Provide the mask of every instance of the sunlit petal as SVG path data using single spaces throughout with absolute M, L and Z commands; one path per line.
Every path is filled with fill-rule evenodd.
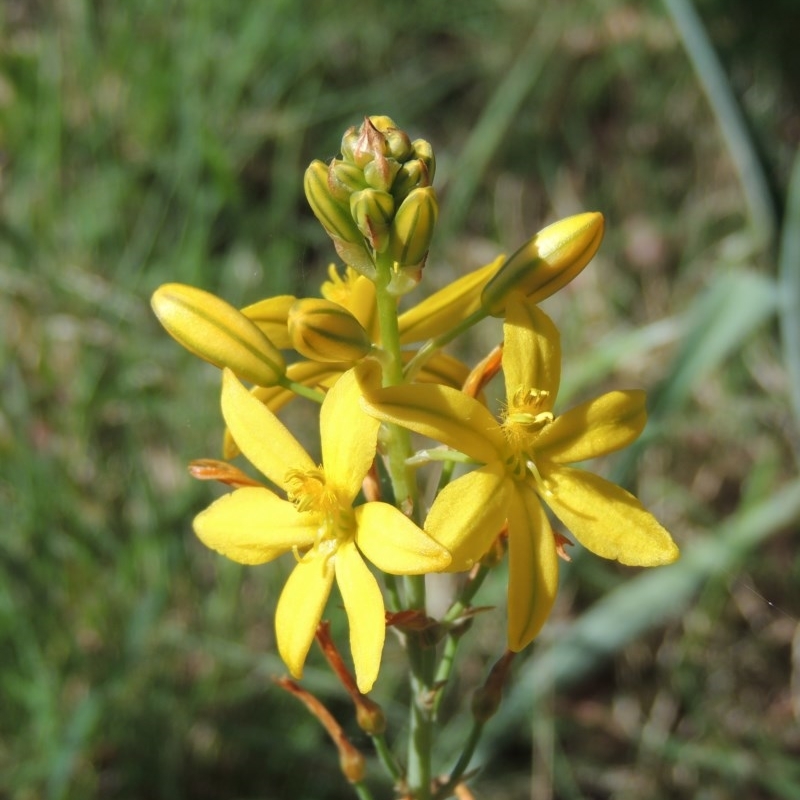
M 492 262 L 469 273 L 449 283 L 442 289 L 431 295 L 412 308 L 400 315 L 399 320 L 400 337 L 403 344 L 421 341 L 434 337 L 452 328 L 477 310 L 480 306 L 481 293 L 485 285 L 505 262 L 505 256 L 500 256 Z
M 672 563 L 679 557 L 679 551 L 670 535 L 633 495 L 616 485 L 585 471 L 567 467 L 555 467 L 544 475 L 549 492 L 541 497 L 582 545 L 596 554 L 631 566 L 657 566 Z
M 542 404 L 542 410 L 551 410 L 558 392 L 561 366 L 560 335 L 552 320 L 532 302 L 524 298 L 521 294 L 514 292 L 508 298 L 504 328 L 504 339 L 503 370 L 505 377 L 506 394 L 510 403 L 519 389 L 547 392 L 547 401 Z
M 645 393 L 638 390 L 613 391 L 586 402 L 560 415 L 539 434 L 534 444 L 537 455 L 558 463 L 574 463 L 610 453 L 628 445 L 638 437 L 646 425 Z
M 340 544 L 335 557 L 335 569 L 337 582 L 343 600 L 349 623 L 351 651 L 359 690 L 364 694 L 370 691 L 378 675 L 385 636 L 385 619 L 383 598 L 377 582 L 352 542 Z
M 510 493 L 509 514 L 509 534 L 508 637 L 509 649 L 519 651 L 534 639 L 546 621 L 553 607 L 558 587 L 558 559 L 554 537 L 544 509 L 534 493 L 525 489 Z
M 311 470 L 316 466 L 295 438 L 273 414 L 247 390 L 231 371 L 226 369 L 224 373 L 221 402 L 223 415 L 234 440 L 244 455 L 266 476 L 278 486 L 283 486 L 286 474 L 290 469 Z
M 309 513 L 299 513 L 294 505 L 278 497 L 267 489 L 258 487 L 245 487 L 223 496 L 194 518 L 193 526 L 198 538 L 208 547 L 239 563 L 246 564 L 259 564 L 267 562 L 296 547 L 302 549 L 313 543 L 318 524 L 316 517 Z
M 334 576 L 333 564 L 330 557 L 312 550 L 292 571 L 279 598 L 275 617 L 277 645 L 281 656 L 293 677 L 301 678 L 305 661 L 327 602 Z
M 355 508 L 357 529 L 356 542 L 363 555 L 383 572 L 396 575 L 420 574 L 444 570 L 451 562 L 449 551 L 424 532 L 394 506 L 380 502 L 370 502 Z
M 360 406 L 361 390 L 352 370 L 343 374 L 327 394 L 320 413 L 320 431 L 323 463 L 327 483 L 341 492 L 343 502 L 352 502 L 358 492 L 375 456 L 379 420 L 367 415 Z
M 362 404 L 367 412 L 383 421 L 395 423 L 441 442 L 481 462 L 487 463 L 501 458 L 506 448 L 506 442 L 499 425 L 489 411 L 479 402 L 457 390 L 448 387 L 426 384 L 397 386 L 383 389 L 376 386 L 374 373 L 368 362 L 363 362 L 356 370 L 364 395 Z
M 467 571 L 486 553 L 499 533 L 507 517 L 508 498 L 514 485 L 507 479 L 504 466 L 497 461 L 458 478 L 443 489 L 436 498 L 425 522 L 425 530 L 452 553 L 452 561 L 447 571 Z

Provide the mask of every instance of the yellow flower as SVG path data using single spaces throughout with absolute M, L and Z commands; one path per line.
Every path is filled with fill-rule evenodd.
M 518 651 L 534 638 L 550 613 L 557 589 L 558 561 L 553 533 L 542 503 L 546 504 L 584 546 L 596 554 L 629 565 L 654 566 L 673 562 L 679 553 L 669 534 L 629 492 L 595 475 L 566 465 L 613 452 L 635 441 L 646 423 L 645 397 L 642 391 L 614 391 L 576 407 L 557 417 L 552 413 L 560 381 L 560 347 L 558 330 L 546 314 L 517 292 L 508 299 L 504 333 L 505 341 L 503 361 L 507 403 L 501 423 L 477 400 L 445 386 L 421 385 L 378 388 L 373 370 L 366 364 L 358 370 L 366 410 L 380 420 L 395 423 L 442 442 L 484 465 L 450 483 L 434 500 L 424 529 L 452 552 L 451 571 L 467 569 L 487 551 L 506 520 L 509 533 L 509 648 Z
M 366 558 L 381 571 L 392 574 L 420 574 L 448 567 L 450 554 L 393 506 L 378 501 L 352 506 L 375 455 L 378 421 L 365 415 L 359 406 L 359 388 L 352 371 L 345 373 L 327 395 L 320 411 L 322 466 L 317 466 L 283 424 L 241 384 L 230 370 L 224 372 L 221 403 L 223 415 L 235 442 L 247 458 L 274 484 L 287 492 L 286 500 L 264 487 L 243 487 L 219 499 L 195 518 L 194 529 L 205 545 L 242 564 L 261 564 L 292 551 L 298 561 L 281 593 L 276 612 L 276 635 L 279 652 L 293 676 L 299 679 L 335 577 L 349 621 L 351 648 L 359 690 L 369 692 L 377 676 L 385 637 L 384 604 L 379 584 L 365 563 Z

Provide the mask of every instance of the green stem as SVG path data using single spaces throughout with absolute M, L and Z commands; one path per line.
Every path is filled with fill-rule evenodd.
M 450 796 L 452 791 L 459 782 L 469 766 L 471 760 L 481 736 L 485 723 L 475 720 L 464 748 L 456 764 L 452 770 L 448 780 L 437 792 L 435 796 L 436 800 Z
M 469 607 L 473 598 L 489 573 L 489 568 L 481 565 L 475 576 L 465 584 L 459 597 L 448 610 L 442 620 L 444 624 L 455 622 Z M 454 665 L 456 652 L 461 638 L 461 631 L 449 633 L 445 641 L 443 652 L 434 680 L 433 686 L 444 686 L 448 681 Z M 435 696 L 433 706 L 433 715 L 435 720 L 443 697 L 443 691 L 438 691 Z
M 300 396 L 302 396 L 319 404 L 323 402 L 325 394 L 319 391 L 284 377 L 279 382 L 280 386 Z
M 391 777 L 395 784 L 399 783 L 404 776 L 404 771 L 391 751 L 383 734 L 379 734 L 372 737 L 376 753 L 387 772 Z
M 408 785 L 411 796 L 418 800 L 431 800 L 431 786 L 432 708 L 431 704 L 433 669 L 430 649 L 426 652 L 417 636 L 409 635 L 405 639 L 411 674 L 411 698 L 408 767 Z M 394 264 L 390 257 L 379 255 L 376 259 L 376 302 L 381 335 L 381 345 L 385 354 L 383 361 L 383 386 L 395 386 L 404 382 L 396 299 L 388 290 Z M 419 523 L 420 513 L 415 473 L 406 463 L 412 452 L 409 432 L 395 425 L 389 425 L 386 446 L 388 469 L 396 502 L 401 509 Z M 426 607 L 424 576 L 408 576 L 405 580 L 407 607 L 424 611 Z
M 374 800 L 373 796 L 366 784 L 362 782 L 352 784 L 354 790 L 359 800 Z

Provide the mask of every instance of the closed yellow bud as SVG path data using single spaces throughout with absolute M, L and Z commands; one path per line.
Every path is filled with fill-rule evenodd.
M 412 190 L 401 204 L 392 220 L 389 242 L 389 250 L 392 257 L 400 267 L 413 267 L 423 262 L 430 246 L 438 214 L 438 204 L 435 191 L 431 186 Z
M 309 165 L 304 175 L 304 189 L 306 197 L 312 211 L 323 227 L 332 238 L 351 243 L 360 243 L 363 239 L 351 215 L 347 201 L 341 203 L 334 197 L 328 182 L 328 168 L 322 161 L 316 160 Z
M 391 195 L 386 192 L 375 189 L 366 189 L 353 193 L 350 197 L 350 211 L 353 219 L 358 228 L 373 249 L 379 253 L 383 252 L 388 245 L 390 223 L 394 214 L 394 201 Z
M 491 315 L 500 317 L 504 314 L 507 295 L 512 291 L 518 291 L 535 302 L 539 302 L 553 294 L 577 276 L 594 256 L 602 240 L 604 229 L 604 219 L 600 212 L 587 212 L 566 218 L 550 225 L 538 233 L 511 256 L 484 288 L 481 298 L 481 305 Z
M 432 183 L 434 178 L 436 165 L 434 152 L 430 143 L 423 139 L 417 139 L 412 143 L 413 157 L 420 160 L 426 165 L 429 183 Z
M 315 298 L 306 298 L 295 302 L 289 312 L 288 321 L 288 328 L 293 347 L 304 356 L 318 362 L 356 362 L 369 353 L 372 348 L 372 344 L 368 335 L 356 318 L 342 306 L 327 300 Z
M 240 377 L 260 386 L 274 386 L 285 373 L 285 363 L 280 353 L 255 324 L 239 310 L 212 294 L 197 288 L 182 284 L 171 283 L 160 286 L 153 295 L 151 302 L 154 312 L 168 333 L 189 351 L 220 368 L 228 367 Z
M 352 192 L 366 188 L 364 172 L 355 165 L 344 160 L 334 159 L 328 167 L 328 188 L 335 200 L 349 207 L 349 198 Z

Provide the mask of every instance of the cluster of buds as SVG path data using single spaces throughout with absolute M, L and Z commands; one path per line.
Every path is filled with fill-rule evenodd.
M 313 212 L 328 234 L 342 259 L 367 277 L 375 279 L 377 258 L 389 258 L 392 262 L 392 292 L 400 295 L 412 289 L 419 279 L 429 249 L 438 212 L 438 204 L 432 184 L 435 168 L 433 152 L 429 143 L 421 139 L 413 141 L 387 116 L 366 117 L 361 127 L 349 127 L 342 139 L 342 157 L 333 159 L 329 165 L 315 159 L 307 169 L 304 178 L 305 194 Z

